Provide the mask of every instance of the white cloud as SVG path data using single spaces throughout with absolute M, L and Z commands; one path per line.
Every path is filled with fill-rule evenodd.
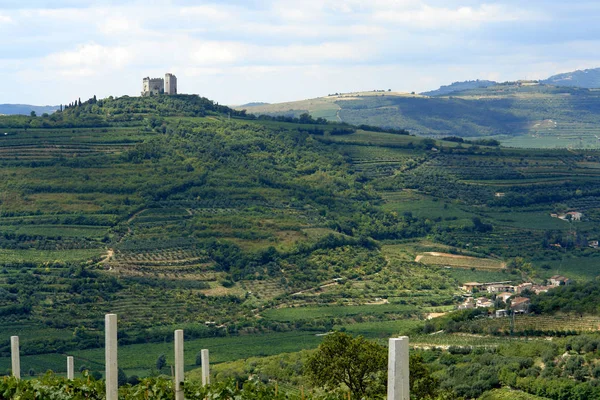
M 214 65 L 231 64 L 242 59 L 248 51 L 241 43 L 219 42 L 200 42 L 193 45 L 192 46 L 189 51 L 191 61 L 196 65 L 200 65 L 204 66 L 209 65 Z
M 379 10 L 373 13 L 373 19 L 388 22 L 400 23 L 405 26 L 409 26 L 422 28 L 437 29 L 450 27 L 459 28 L 468 28 L 479 27 L 482 23 L 497 22 L 510 22 L 514 21 L 538 19 L 542 18 L 542 14 L 533 14 L 527 11 L 518 9 L 513 7 L 509 8 L 500 4 L 483 4 L 478 7 L 461 6 L 456 8 L 435 7 L 422 3 L 417 7 L 393 10 Z
M 369 48 L 359 43 L 353 44 L 340 42 L 342 43 L 323 43 L 315 45 L 295 45 L 270 47 L 262 48 L 258 54 L 262 61 L 270 61 L 283 62 L 295 64 L 318 63 L 325 62 L 351 60 L 358 60 L 368 58 L 369 54 Z
M 105 35 L 125 35 L 138 34 L 143 32 L 139 21 L 120 15 L 115 16 L 110 16 L 106 18 L 101 20 L 98 24 L 98 28 L 99 32 Z
M 118 69 L 127 66 L 133 59 L 133 55 L 131 51 L 123 47 L 110 47 L 104 46 L 94 43 L 90 43 L 78 46 L 76 50 L 72 51 L 67 51 L 55 53 L 50 55 L 45 58 L 44 62 L 51 66 L 55 66 L 59 68 L 64 68 L 81 67 L 85 69 L 92 68 L 96 69 L 109 67 Z
M 2 27 L 4 25 L 11 25 L 15 23 L 15 22 L 12 17 L 8 16 L 9 15 L 0 14 L 0 27 Z
M 599 66 L 595 50 L 599 45 L 592 41 L 573 41 L 599 37 L 600 31 L 594 24 L 600 10 L 595 2 L 585 8 L 545 1 L 491 0 L 281 0 L 236 1 L 144 0 L 79 1 L 78 7 L 60 7 L 61 0 L 55 8 L 0 9 L 0 30 L 10 23 L 11 41 L 0 42 L 0 73 L 10 78 L 1 101 L 38 101 L 14 96 L 51 96 L 42 102 L 57 102 L 75 96 L 137 94 L 142 76 L 158 76 L 168 71 L 178 74 L 182 91 L 201 92 L 223 102 L 259 100 L 273 101 L 318 95 L 329 92 L 381 88 L 421 91 L 457 80 L 491 77 L 502 80 L 544 76 L 573 67 Z
M 237 17 L 232 10 L 227 10 L 223 7 L 219 7 L 215 5 L 197 5 L 199 6 L 184 7 L 180 9 L 178 14 L 183 17 L 190 18 L 202 18 L 198 21 L 204 21 L 207 19 L 214 21 L 231 21 L 231 19 Z

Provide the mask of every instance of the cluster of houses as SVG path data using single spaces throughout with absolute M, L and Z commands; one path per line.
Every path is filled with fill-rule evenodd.
M 514 313 L 527 313 L 529 308 L 530 300 L 528 297 L 519 296 L 526 290 L 536 294 L 544 292 L 556 287 L 571 284 L 570 279 L 560 275 L 555 275 L 546 281 L 546 285 L 537 285 L 530 282 L 526 282 L 515 286 L 510 284 L 510 281 L 485 283 L 471 282 L 465 283 L 462 287 L 463 290 L 471 293 L 462 304 L 458 305 L 459 310 L 479 308 L 493 308 L 496 300 L 500 299 L 503 302 L 509 304 L 509 309 Z M 496 317 L 508 316 L 508 309 L 500 309 L 495 312 Z M 481 293 L 484 292 L 491 296 L 489 297 L 483 296 L 476 299 L 471 294 L 475 292 Z M 490 297 L 495 298 L 493 301 Z

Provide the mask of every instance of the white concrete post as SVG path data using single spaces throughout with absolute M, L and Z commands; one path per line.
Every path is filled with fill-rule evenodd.
M 202 375 L 202 382 L 203 386 L 210 384 L 210 376 L 209 355 L 209 350 L 207 349 L 202 349 L 201 352 Z
M 67 379 L 72 380 L 74 379 L 74 359 L 72 356 L 68 356 L 67 359 Z
M 175 400 L 184 400 L 184 393 L 182 383 L 184 380 L 184 334 L 183 330 L 175 330 L 174 335 L 174 348 L 175 370 Z
M 118 400 L 118 373 L 117 350 L 117 314 L 105 314 L 105 373 L 106 395 L 106 400 Z
M 398 338 L 393 338 L 389 339 L 388 366 L 388 383 L 387 400 L 410 400 L 409 373 L 409 338 L 406 336 Z
M 19 342 L 19 336 L 11 336 L 11 345 L 12 367 L 12 374 L 16 379 L 21 379 L 20 361 Z

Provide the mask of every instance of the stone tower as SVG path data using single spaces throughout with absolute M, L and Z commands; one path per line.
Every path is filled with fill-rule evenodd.
M 160 78 L 152 78 L 147 77 L 143 79 L 143 87 L 142 96 L 147 96 L 163 94 L 164 92 L 164 79 Z
M 165 76 L 165 93 L 168 95 L 176 95 L 177 93 L 177 80 L 176 76 L 168 72 Z

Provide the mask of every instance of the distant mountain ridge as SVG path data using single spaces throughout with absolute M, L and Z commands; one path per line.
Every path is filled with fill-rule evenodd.
M 592 69 L 578 70 L 570 72 L 554 75 L 545 80 L 541 81 L 543 83 L 559 86 L 565 86 L 586 88 L 590 89 L 595 88 L 600 88 L 600 68 L 596 68 Z
M 264 102 L 249 102 L 251 103 L 247 103 L 236 107 L 254 107 L 261 106 L 270 105 L 270 103 Z
M 44 113 L 53 113 L 61 107 L 59 106 L 39 106 L 23 104 L 0 104 L 0 114 L 9 115 L 29 115 L 33 110 L 36 114 L 40 115 Z
M 457 92 L 474 89 L 490 87 L 498 84 L 498 82 L 486 80 L 480 80 L 478 79 L 469 81 L 455 82 L 449 85 L 445 85 L 436 90 L 429 91 L 421 93 L 421 95 L 430 96 L 430 97 L 437 96 L 442 96 Z

